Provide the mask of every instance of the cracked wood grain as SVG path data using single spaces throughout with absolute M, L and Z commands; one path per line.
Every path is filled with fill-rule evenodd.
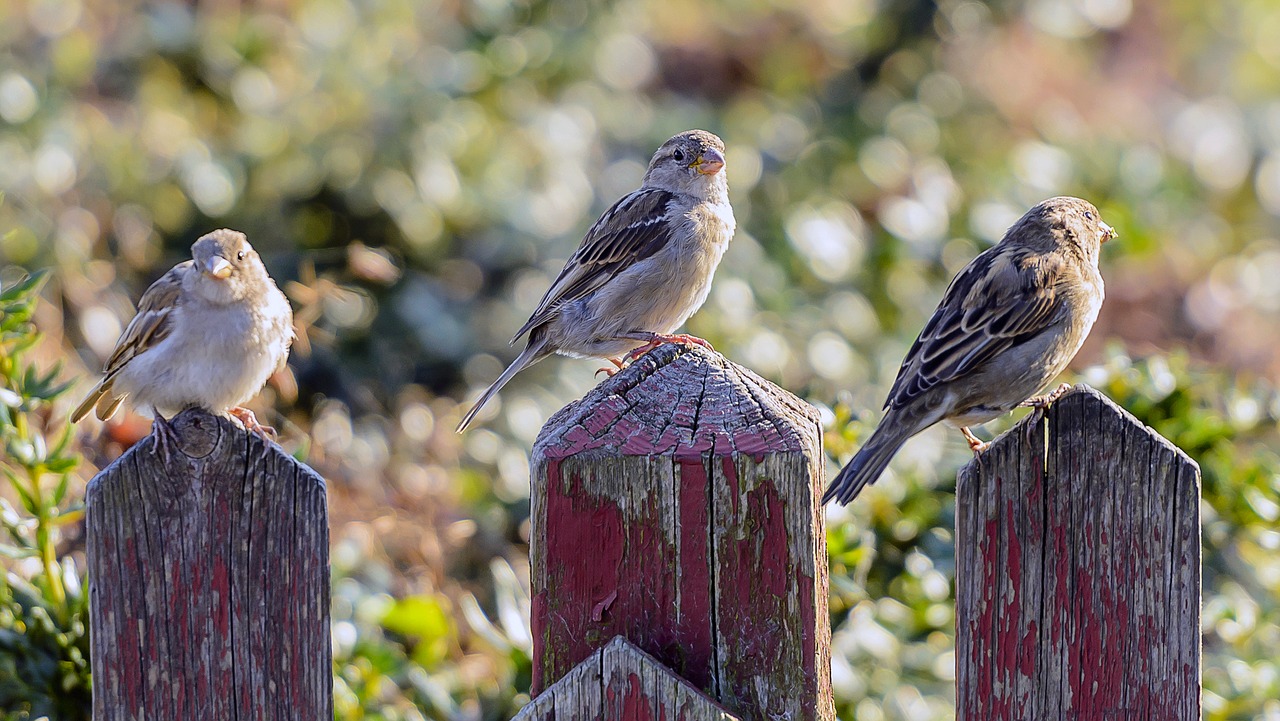
M 1127 719 L 1194 721 L 1200 718 L 1200 482 L 1198 466 L 1181 451 L 1093 389 L 1079 385 L 1054 404 L 1038 427 L 1022 422 L 961 471 L 957 484 L 956 597 L 957 718 L 963 721 L 1037 720 L 1116 721 Z
M 821 504 L 824 467 L 819 416 L 814 408 L 714 352 L 672 344 L 655 349 L 548 420 L 534 446 L 532 460 L 532 566 L 535 694 L 551 685 L 619 634 L 744 719 L 833 719 L 830 689 L 830 638 L 826 552 Z
M 315 472 L 227 420 L 192 408 L 173 419 L 181 447 L 167 467 L 154 452 L 152 437 L 140 442 L 95 477 L 88 487 L 86 528 L 91 600 L 91 661 L 95 720 L 188 719 L 223 721 L 246 719 L 330 720 L 333 714 L 329 617 L 328 525 L 324 482 Z

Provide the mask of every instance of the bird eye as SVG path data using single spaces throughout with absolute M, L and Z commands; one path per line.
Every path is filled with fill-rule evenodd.
M 1090 220 L 1094 220 L 1094 216 L 1092 212 L 1088 211 L 1086 211 L 1084 215 L 1086 219 Z
M 236 256 L 236 260 L 239 261 L 243 261 L 245 257 L 245 252 L 243 251 L 238 251 Z
M 680 149 L 676 149 L 673 154 L 673 159 L 678 163 L 683 163 L 686 159 L 686 155 L 684 151 Z

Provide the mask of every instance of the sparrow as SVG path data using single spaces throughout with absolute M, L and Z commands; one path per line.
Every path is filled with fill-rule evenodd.
M 1046 396 L 1034 395 L 1059 374 L 1076 354 L 1095 321 L 1104 297 L 1103 280 L 1098 268 L 1100 245 L 1117 236 L 1092 204 L 1075 197 L 1054 197 L 1037 204 L 1010 227 L 1000 242 L 980 254 L 954 277 L 938 306 L 905 357 L 885 404 L 886 415 L 868 440 L 825 491 L 823 503 L 834 499 L 845 505 L 876 480 L 905 441 L 940 421 L 959 427 L 976 455 L 988 447 L 968 427 L 992 420 L 1020 406 L 1034 406 L 1039 413 L 1070 387 L 1065 384 Z
M 481 409 L 515 374 L 552 354 L 606 358 L 617 368 L 624 366 L 623 353 L 631 361 L 661 343 L 678 342 L 710 346 L 698 337 L 671 334 L 706 301 L 715 271 L 737 227 L 728 195 L 723 141 L 714 134 L 701 130 L 690 130 L 671 137 L 653 154 L 640 188 L 620 199 L 594 223 L 525 324 L 515 333 L 512 344 L 528 333 L 526 347 L 463 417 L 456 431 L 463 432 Z
M 166 417 L 193 406 L 236 418 L 245 428 L 265 436 L 272 430 L 259 424 L 252 412 L 240 406 L 258 393 L 272 373 L 284 367 L 293 337 L 291 306 L 242 232 L 222 228 L 202 236 L 192 245 L 192 259 L 176 265 L 148 288 L 139 301 L 137 313 L 127 326 L 105 366 L 104 375 L 71 416 L 75 423 L 95 409 L 98 419 L 109 420 L 124 400 L 144 415 L 153 416 L 157 450 L 167 459 L 176 440 Z

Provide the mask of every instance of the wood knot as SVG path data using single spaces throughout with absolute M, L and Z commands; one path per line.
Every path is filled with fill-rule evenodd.
M 170 420 L 179 438 L 179 449 L 185 455 L 194 459 L 206 458 L 215 450 L 222 438 L 224 422 L 203 408 L 188 408 Z

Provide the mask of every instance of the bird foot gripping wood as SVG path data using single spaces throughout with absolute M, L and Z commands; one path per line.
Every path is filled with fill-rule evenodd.
M 636 360 L 651 350 L 661 345 L 669 343 L 677 343 L 692 346 L 700 346 L 714 352 L 712 345 L 704 339 L 687 334 L 667 334 L 646 333 L 626 336 L 645 341 L 645 344 L 629 352 L 625 357 L 626 361 L 631 362 Z
M 1067 383 L 1062 383 L 1054 390 L 1049 393 L 1031 397 L 1019 404 L 1019 407 L 1030 407 L 1038 410 L 1042 412 L 1061 397 L 1071 390 L 1072 386 Z
M 265 441 L 275 442 L 277 436 L 277 431 L 272 427 L 260 424 L 255 415 L 251 410 L 241 407 L 236 407 L 228 409 L 227 413 L 241 424 L 244 429 L 257 435 Z
M 160 414 L 158 410 L 155 410 L 152 428 L 152 435 L 155 439 L 153 449 L 156 454 L 166 466 L 170 465 L 174 452 L 180 449 L 180 439 L 172 424 Z
M 960 430 L 965 437 L 971 450 L 977 455 L 980 454 L 989 448 L 990 443 L 983 441 L 971 432 L 973 431 L 966 427 L 961 427 Z
M 613 364 L 613 368 L 607 367 L 602 367 L 596 370 L 595 374 L 597 377 L 600 373 L 604 373 L 610 378 L 624 368 L 626 364 L 621 358 L 606 358 L 609 362 Z
M 1063 383 L 1049 393 L 1031 397 L 1019 404 L 1019 407 L 1029 407 L 1033 409 L 1030 415 L 1031 419 L 1027 426 L 1026 439 L 1028 446 L 1034 446 L 1034 429 L 1038 428 L 1044 418 L 1046 410 L 1055 402 L 1072 389 L 1072 385 Z

